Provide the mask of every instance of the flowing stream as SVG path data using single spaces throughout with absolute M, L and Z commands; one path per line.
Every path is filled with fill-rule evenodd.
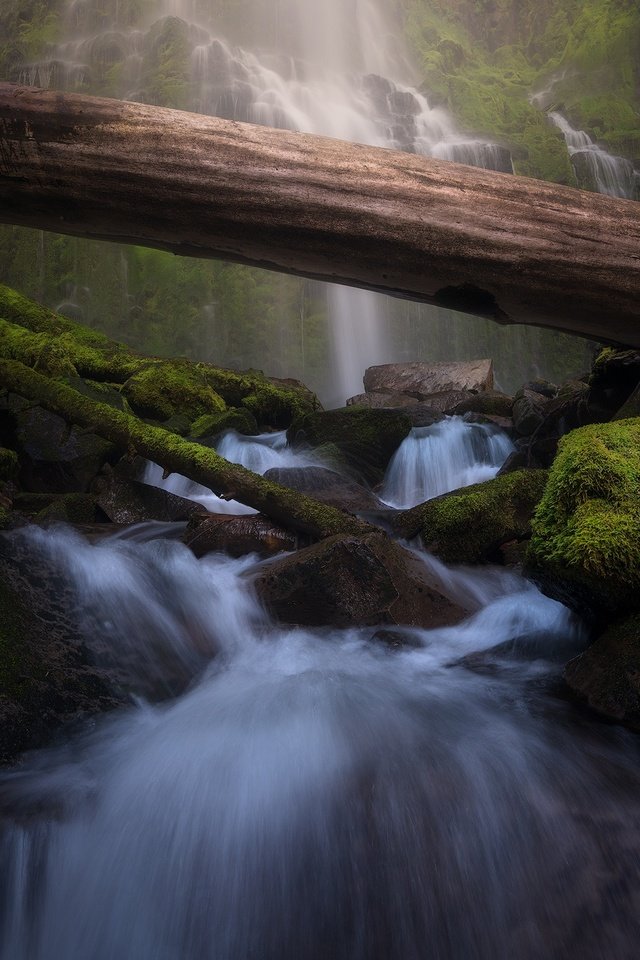
M 122 656 L 142 646 L 159 671 L 173 654 L 191 677 L 184 694 L 159 704 L 138 699 L 56 747 L 36 753 L 0 777 L 0 960 L 387 960 L 540 960 L 630 960 L 638 954 L 640 846 L 638 738 L 593 720 L 561 696 L 561 665 L 586 642 L 579 622 L 515 573 L 500 568 L 448 569 L 428 555 L 422 558 L 447 594 L 473 612 L 460 625 L 436 630 L 404 629 L 409 645 L 393 651 L 375 640 L 375 627 L 345 630 L 281 627 L 270 620 L 252 592 L 257 559 L 211 554 L 199 561 L 179 542 L 141 534 L 90 544 L 63 527 L 42 531 L 32 527 L 12 534 L 17 552 L 44 557 L 69 588 L 89 649 L 108 638 Z M 492 440 L 473 437 L 480 469 Z M 233 444 L 264 447 L 263 439 L 242 441 Z

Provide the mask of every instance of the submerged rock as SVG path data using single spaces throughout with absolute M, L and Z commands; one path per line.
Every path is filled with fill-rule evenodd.
M 268 610 L 282 622 L 308 625 L 345 626 L 390 624 L 402 624 L 429 628 L 457 623 L 465 615 L 465 611 L 445 596 L 427 570 L 413 554 L 381 534 L 373 533 L 365 537 L 335 536 L 273 563 L 260 575 L 256 583 L 258 593 Z
M 411 538 L 419 535 L 427 549 L 448 563 L 477 563 L 490 560 L 500 561 L 499 547 L 507 542 L 525 540 L 530 536 L 532 516 L 543 494 L 548 475 L 546 470 L 518 470 L 491 480 L 442 495 L 401 513 L 394 519 L 394 529 L 403 537 Z
M 364 384 L 366 393 L 404 393 L 418 400 L 425 400 L 437 394 L 472 391 L 477 392 L 493 389 L 493 365 L 490 359 L 483 360 L 429 363 L 422 361 L 386 364 L 371 367 L 366 370 L 364 377 Z
M 372 485 L 381 481 L 389 461 L 413 426 L 410 419 L 403 411 L 386 409 L 375 410 L 359 406 L 351 406 L 333 410 L 311 413 L 296 419 L 287 433 L 289 441 L 295 445 L 307 444 L 312 447 L 330 444 L 335 446 L 346 463 Z

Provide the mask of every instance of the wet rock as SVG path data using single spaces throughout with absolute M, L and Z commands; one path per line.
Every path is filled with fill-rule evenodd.
M 384 509 L 385 505 L 369 490 L 361 484 L 330 469 L 318 467 L 272 468 L 265 473 L 265 478 L 289 488 L 306 494 L 317 500 L 353 513 L 371 510 Z
M 545 416 L 545 409 L 547 398 L 543 395 L 525 385 L 515 394 L 512 410 L 513 427 L 520 436 L 531 436 L 543 423 Z
M 221 434 L 232 429 L 243 435 L 257 435 L 259 431 L 255 417 L 247 410 L 243 408 L 233 408 L 217 414 L 208 414 L 201 417 L 192 424 L 189 433 L 189 438 L 194 440 L 206 446 L 213 447 Z
M 398 514 L 394 521 L 394 528 L 401 536 L 409 538 L 420 535 L 426 549 L 448 563 L 475 563 L 491 560 L 500 562 L 499 546 L 513 540 L 525 540 L 530 536 L 532 516 L 543 494 L 547 478 L 547 470 L 520 470 L 515 472 L 445 494 Z
M 420 361 L 379 365 L 368 368 L 364 376 L 364 384 L 366 393 L 405 393 L 418 400 L 425 400 L 434 395 L 457 391 L 461 392 L 490 390 L 493 386 L 493 365 L 490 359 L 472 361 L 446 362 L 432 363 Z
M 149 520 L 166 521 L 185 521 L 195 514 L 205 512 L 200 504 L 177 495 L 141 482 L 120 476 L 113 471 L 99 478 L 94 485 L 93 491 L 97 505 L 111 522 L 122 524 L 135 523 Z
M 565 679 L 572 690 L 588 703 L 591 708 L 608 718 L 624 722 L 636 730 L 640 730 L 640 614 L 613 623 L 583 654 L 568 663 L 565 669 Z
M 529 456 L 545 467 L 550 467 L 557 452 L 558 441 L 563 435 L 594 420 L 594 411 L 589 405 L 590 388 L 585 382 L 571 380 L 560 386 L 555 397 L 547 400 L 542 407 L 542 420 L 531 439 L 529 446 Z
M 283 622 L 310 625 L 344 626 L 357 625 L 403 624 L 428 628 L 457 623 L 466 613 L 440 591 L 432 576 L 414 555 L 383 535 L 374 533 L 363 538 L 338 536 L 330 538 L 271 564 L 259 577 L 256 584 L 259 595 L 269 611 Z
M 198 558 L 215 551 L 221 551 L 235 557 L 256 553 L 263 557 L 272 556 L 282 552 L 295 550 L 299 546 L 298 537 L 259 514 L 235 516 L 195 514 L 190 519 L 182 540 Z
M 32 589 L 28 581 L 22 580 L 9 540 L 0 537 L 0 764 L 11 763 L 23 751 L 45 745 L 63 726 L 116 707 L 123 702 L 123 696 L 110 681 L 107 674 L 89 663 L 86 649 L 62 604 L 50 604 L 40 588 Z
M 463 415 L 467 413 L 485 414 L 509 419 L 511 416 L 514 398 L 499 391 L 493 390 L 487 390 L 476 394 L 472 394 L 461 400 L 455 407 L 452 412 L 457 415 Z
M 351 406 L 334 410 L 311 413 L 296 419 L 287 434 L 290 443 L 297 445 L 307 444 L 312 447 L 328 444 L 333 444 L 348 465 L 372 485 L 381 481 L 389 461 L 403 440 L 410 432 L 412 425 L 410 418 L 403 411 L 384 409 L 376 410 L 358 406 Z
M 540 464 L 536 463 L 532 463 L 527 449 L 523 450 L 516 450 L 509 455 L 502 466 L 499 470 L 496 476 L 500 477 L 518 470 L 530 468 L 539 468 Z
M 122 393 L 137 415 L 162 421 L 166 421 L 177 414 L 185 415 L 191 422 L 206 414 L 223 412 L 226 408 L 224 400 L 210 385 L 204 372 L 195 365 L 176 360 L 152 362 L 129 378 L 122 387 Z

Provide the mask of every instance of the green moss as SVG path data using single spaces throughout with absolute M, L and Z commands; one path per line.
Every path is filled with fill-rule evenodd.
M 96 502 L 94 496 L 87 494 L 65 494 L 52 498 L 49 504 L 37 514 L 36 518 L 39 523 L 62 522 L 73 524 L 87 524 L 94 523 L 97 518 Z
M 193 421 L 206 414 L 223 412 L 226 406 L 223 398 L 212 389 L 202 371 L 196 366 L 183 361 L 160 361 L 149 363 L 132 376 L 122 387 L 122 393 L 135 411 L 140 415 L 164 421 L 179 413 Z
M 0 481 L 8 481 L 13 479 L 17 476 L 19 469 L 19 464 L 17 452 L 0 446 Z
M 369 408 L 364 406 L 354 405 L 334 410 L 311 413 L 295 420 L 288 432 L 290 442 L 318 447 L 329 444 L 338 449 L 342 458 L 371 484 L 379 483 L 391 458 L 411 429 L 411 421 L 407 414 L 399 410 Z
M 613 423 L 590 425 L 576 430 L 562 438 L 546 491 L 534 518 L 532 539 L 528 557 L 533 568 L 541 570 L 545 577 L 567 582 L 593 594 L 599 604 L 612 609 L 638 607 L 640 585 L 640 419 L 630 419 Z
M 246 435 L 254 435 L 258 433 L 258 427 L 255 419 L 249 411 L 245 409 L 235 408 L 220 414 L 207 414 L 197 419 L 191 426 L 190 439 L 195 440 L 200 440 L 206 437 L 212 438 L 228 430 L 233 430 Z
M 405 537 L 420 535 L 427 549 L 446 562 L 455 563 L 476 563 L 493 559 L 498 546 L 509 541 L 526 539 L 530 533 L 532 515 L 543 494 L 547 478 L 547 470 L 519 470 L 480 484 L 476 484 L 431 500 L 401 514 L 396 521 L 396 530 Z

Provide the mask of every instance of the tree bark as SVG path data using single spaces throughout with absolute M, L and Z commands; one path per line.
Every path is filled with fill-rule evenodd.
M 503 323 L 533 323 L 610 342 L 640 346 L 640 205 L 559 186 L 418 156 L 149 106 L 0 84 L 0 221 L 82 236 L 146 245 L 197 257 L 216 257 L 318 279 L 354 285 L 486 316 Z
M 320 539 L 340 533 L 356 535 L 370 533 L 372 528 L 367 524 L 342 511 L 269 481 L 243 467 L 229 462 L 211 449 L 183 439 L 160 427 L 147 425 L 135 417 L 89 399 L 63 383 L 41 375 L 16 360 L 0 360 L 0 382 L 5 388 L 39 404 L 64 418 L 67 422 L 81 426 L 114 443 L 124 451 L 134 450 L 142 456 L 157 463 L 169 472 L 178 472 L 229 499 L 235 499 L 256 509 L 286 528 Z

